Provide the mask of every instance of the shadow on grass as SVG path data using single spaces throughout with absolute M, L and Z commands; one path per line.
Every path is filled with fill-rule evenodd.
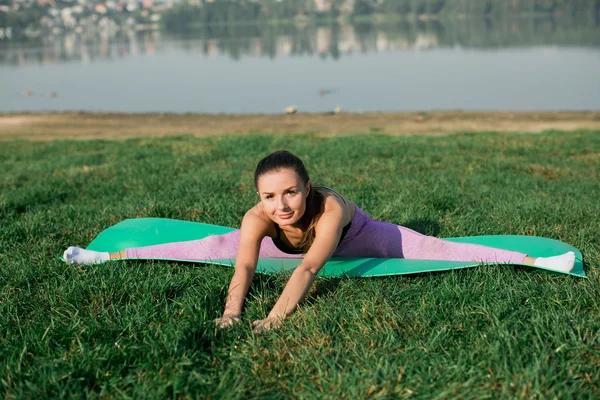
M 254 296 L 259 296 L 267 292 L 276 294 L 277 298 L 279 297 L 291 275 L 291 273 L 284 274 L 266 275 L 259 274 L 255 275 L 246 298 L 250 299 Z M 309 305 L 321 298 L 330 296 L 334 292 L 336 291 L 342 279 L 349 279 L 344 277 L 345 278 L 320 278 L 314 281 L 312 288 L 302 302 Z M 227 294 L 225 290 L 224 295 Z
M 178 340 L 178 347 L 188 350 L 199 351 L 209 359 L 215 353 L 218 346 L 218 341 L 215 337 L 215 332 L 218 328 L 211 322 L 198 327 L 192 328 L 183 333 Z M 218 333 L 231 334 L 232 328 L 227 330 L 219 330 Z
M 306 298 L 305 302 L 310 305 L 311 305 L 316 301 L 321 298 L 327 298 L 338 289 L 340 283 L 343 278 L 325 278 L 316 280 L 313 284 L 314 288 L 309 294 Z
M 423 234 L 430 236 L 436 236 L 440 233 L 441 229 L 440 228 L 440 224 L 436 221 L 429 219 L 413 219 L 404 223 L 403 226 Z
M 256 273 L 253 278 L 247 294 L 246 298 L 253 296 L 258 296 L 262 293 L 273 291 L 282 290 L 282 282 L 284 286 L 286 284 L 281 281 L 287 281 L 291 275 L 291 272 L 288 273 L 272 274 L 262 274 Z M 223 293 L 226 297 L 227 293 L 227 287 Z

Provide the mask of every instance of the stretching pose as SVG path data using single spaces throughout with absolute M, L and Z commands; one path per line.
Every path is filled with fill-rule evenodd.
M 452 242 L 421 234 L 405 227 L 371 219 L 352 202 L 327 187 L 312 186 L 307 172 L 301 160 L 288 151 L 278 151 L 262 159 L 255 170 L 254 181 L 260 201 L 245 214 L 240 229 L 226 234 L 211 236 L 198 240 L 127 249 L 113 253 L 96 252 L 70 246 L 64 253 L 64 260 L 76 264 L 93 264 L 115 259 L 153 259 L 157 258 L 199 260 L 235 258 L 235 271 L 229 287 L 224 314 L 214 322 L 221 327 L 227 327 L 240 319 L 243 302 L 253 277 L 259 258 L 302 258 L 300 265 L 295 269 L 276 304 L 266 318 L 252 323 L 257 332 L 278 327 L 282 319 L 292 313 L 309 289 L 319 271 L 331 257 L 357 257 L 398 258 L 530 264 L 567 272 L 573 268 L 575 255 L 570 252 L 555 257 L 533 258 L 522 253 L 473 244 Z

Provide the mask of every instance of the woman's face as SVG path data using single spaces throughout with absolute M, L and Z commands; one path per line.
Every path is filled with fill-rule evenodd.
M 306 201 L 310 188 L 310 183 L 305 185 L 300 177 L 293 170 L 287 169 L 280 169 L 280 170 L 269 172 L 259 177 L 257 184 L 258 193 L 265 212 L 272 220 L 280 226 L 293 225 L 299 222 L 305 211 L 306 207 Z

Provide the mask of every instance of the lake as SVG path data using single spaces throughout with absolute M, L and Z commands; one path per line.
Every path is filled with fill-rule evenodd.
M 246 25 L 210 27 L 192 32 L 119 32 L 113 35 L 77 34 L 50 36 L 38 41 L 22 42 L 0 41 L 0 112 L 85 110 L 89 111 L 197 113 L 280 113 L 286 106 L 297 105 L 299 112 L 329 112 L 338 107 L 347 112 L 376 111 L 481 110 L 600 110 L 600 27 L 597 21 L 558 23 L 552 20 L 517 19 L 512 21 L 467 20 L 444 24 L 438 21 L 404 21 L 323 26 L 312 25 L 298 26 L 292 24 L 271 26 Z

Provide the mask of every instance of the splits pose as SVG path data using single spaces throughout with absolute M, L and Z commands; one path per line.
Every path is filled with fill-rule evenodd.
M 310 287 L 319 271 L 331 257 L 359 257 L 443 260 L 490 263 L 512 263 L 536 265 L 568 273 L 574 267 L 575 255 L 571 252 L 554 257 L 534 258 L 522 253 L 473 244 L 452 242 L 421 234 L 405 227 L 370 219 L 360 208 L 331 189 L 312 185 L 302 161 L 290 152 L 278 151 L 262 159 L 255 170 L 254 181 L 260 201 L 245 214 L 240 229 L 226 234 L 211 236 L 198 240 L 127 249 L 113 253 L 97 252 L 70 246 L 64 253 L 64 260 L 74 264 L 94 264 L 116 259 L 176 259 L 199 260 L 235 258 L 235 270 L 229 289 L 223 316 L 214 321 L 220 327 L 229 326 L 240 319 L 243 303 L 258 263 L 258 258 L 298 258 L 302 260 L 291 276 L 279 299 L 267 317 L 253 323 L 257 332 L 278 327 L 282 319 L 291 314 Z

